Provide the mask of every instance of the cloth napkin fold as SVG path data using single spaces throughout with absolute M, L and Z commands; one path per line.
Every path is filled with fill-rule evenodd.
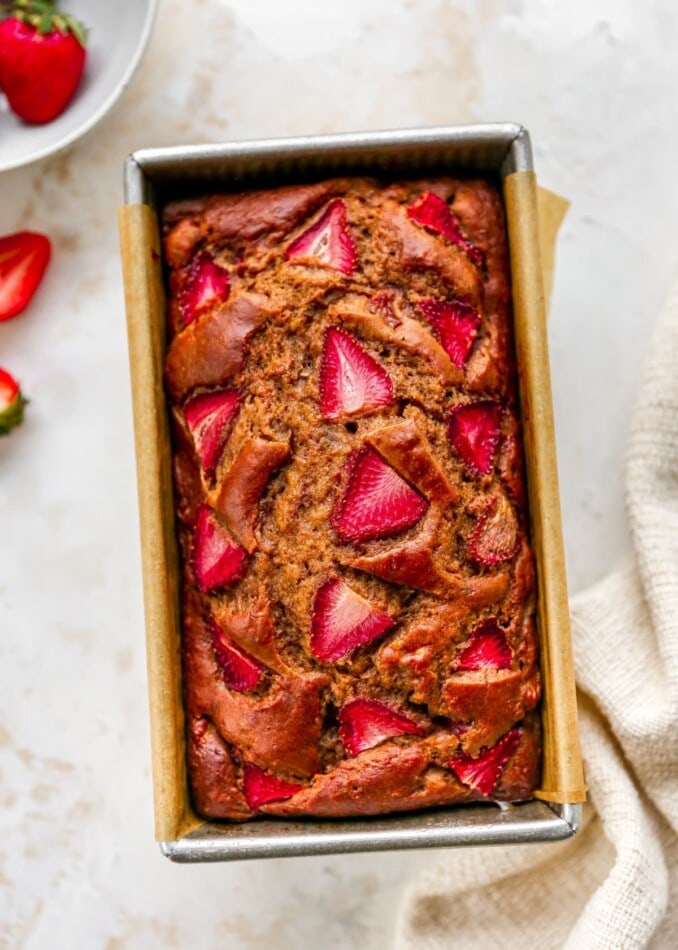
M 634 558 L 598 585 L 573 599 L 571 606 L 583 753 L 589 793 L 582 830 L 573 838 L 563 843 L 463 850 L 451 853 L 409 887 L 399 916 L 396 943 L 399 950 L 441 950 L 445 948 L 567 948 L 571 950 L 613 950 L 678 947 L 678 280 L 668 297 L 652 339 L 631 432 L 625 472 L 626 499 L 634 546 Z

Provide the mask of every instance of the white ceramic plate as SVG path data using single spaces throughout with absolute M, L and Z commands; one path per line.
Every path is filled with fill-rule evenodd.
M 63 113 L 51 123 L 35 126 L 24 124 L 11 113 L 4 98 L 0 94 L 0 172 L 34 162 L 66 147 L 90 129 L 105 115 L 127 86 L 141 58 L 150 34 L 158 0 L 62 0 L 60 7 L 80 19 L 88 29 L 88 58 L 83 79 L 72 101 Z

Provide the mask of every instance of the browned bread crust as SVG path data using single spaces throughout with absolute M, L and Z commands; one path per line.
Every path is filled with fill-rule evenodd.
M 241 820 L 257 813 L 302 816 L 368 815 L 478 800 L 525 800 L 539 784 L 539 676 L 534 618 L 535 577 L 527 527 L 520 421 L 512 340 L 507 242 L 500 190 L 486 179 L 439 179 L 385 185 L 370 179 L 349 179 L 174 203 L 163 211 L 164 249 L 169 285 L 166 384 L 172 415 L 177 527 L 182 558 L 182 649 L 189 774 L 195 809 L 207 818 Z M 376 405 L 327 413 L 321 390 L 329 327 L 341 330 L 387 375 L 393 393 Z M 362 451 L 391 474 L 420 514 L 415 523 L 365 538 L 340 520 L 356 494 L 356 467 Z M 329 659 L 318 591 L 337 579 L 389 625 L 382 633 Z M 472 403 L 490 407 L 498 422 L 486 473 L 464 458 L 450 433 L 454 410 Z M 457 301 L 478 320 L 460 357 L 426 310 L 426 301 Z M 237 404 L 215 447 L 187 410 L 196 395 L 227 392 Z M 230 579 L 214 582 L 214 556 L 197 549 L 198 525 L 206 513 L 239 559 Z M 304 236 L 331 211 L 343 227 L 343 264 Z M 422 221 L 409 210 L 429 192 L 445 203 L 461 237 Z M 218 268 L 223 284 L 212 294 L 196 290 L 196 268 L 206 260 Z M 375 708 L 385 712 L 387 725 L 367 721 Z M 484 635 L 481 660 L 467 660 Z M 410 725 L 389 728 L 389 713 Z M 347 733 L 349 709 L 358 738 Z

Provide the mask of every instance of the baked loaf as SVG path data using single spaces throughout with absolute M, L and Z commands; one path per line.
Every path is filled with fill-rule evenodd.
M 502 202 L 496 185 L 483 179 L 440 179 L 390 184 L 352 178 L 174 203 L 162 212 L 169 287 L 166 387 L 172 414 L 175 494 L 182 565 L 182 646 L 189 774 L 195 809 L 206 818 L 243 820 L 259 813 L 289 816 L 368 815 L 479 800 L 529 799 L 539 780 L 540 742 L 536 707 L 540 693 L 534 618 L 534 568 L 526 531 L 526 504 L 511 327 L 507 248 Z

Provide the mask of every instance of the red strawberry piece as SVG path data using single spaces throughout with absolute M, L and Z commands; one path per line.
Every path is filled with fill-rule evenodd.
M 470 539 L 469 546 L 472 557 L 479 563 L 489 566 L 508 560 L 515 554 L 518 546 L 518 524 L 515 513 L 504 493 L 493 496 L 479 518 Z
M 373 747 L 388 739 L 404 734 L 423 735 L 425 731 L 409 718 L 379 701 L 358 698 L 344 705 L 339 712 L 339 733 L 341 740 L 349 755 L 354 756 L 365 750 Z
M 419 301 L 418 306 L 425 319 L 431 324 L 440 343 L 455 366 L 461 369 L 465 366 L 480 325 L 480 316 L 477 310 L 468 302 L 458 299 L 444 301 L 429 298 Z
M 355 542 L 384 538 L 408 529 L 418 522 L 429 505 L 372 447 L 364 446 L 350 464 L 352 466 L 346 492 L 333 511 L 332 520 L 338 536 L 344 541 Z
M 492 747 L 482 752 L 479 756 L 475 758 L 463 753 L 456 756 L 447 765 L 463 783 L 483 795 L 490 796 L 494 789 L 501 773 L 520 742 L 520 732 L 517 728 L 513 728 L 507 733 Z
M 353 336 L 334 327 L 328 329 L 325 340 L 320 369 L 320 400 L 323 417 L 330 420 L 391 404 L 393 400 L 393 388 L 389 375 L 377 361 L 363 349 Z
M 474 265 L 481 266 L 483 262 L 483 253 L 463 235 L 457 219 L 446 202 L 433 192 L 428 191 L 421 194 L 407 209 L 408 217 L 420 225 L 441 235 L 454 244 L 462 248 Z
M 26 308 L 41 281 L 51 255 L 51 242 L 45 235 L 33 232 L 20 232 L 0 238 L 0 321 L 16 316 Z
M 347 225 L 346 208 L 342 199 L 334 199 L 328 205 L 317 221 L 290 244 L 284 253 L 287 260 L 291 259 L 306 263 L 328 267 L 349 275 L 354 272 L 356 265 L 356 247 Z
M 471 671 L 483 669 L 509 669 L 512 661 L 512 653 L 505 636 L 494 617 L 483 621 L 475 627 L 464 648 L 456 657 L 455 666 L 456 671 Z
M 23 420 L 24 407 L 27 401 L 22 396 L 18 381 L 8 372 L 0 367 L 0 436 L 8 434 L 12 429 L 21 424 Z
M 180 296 L 179 305 L 186 326 L 195 320 L 197 316 L 218 301 L 223 301 L 227 299 L 229 290 L 229 275 L 227 270 L 216 263 L 208 252 L 203 250 L 194 257 L 188 269 Z
M 263 667 L 252 657 L 231 640 L 221 629 L 215 621 L 211 620 L 209 625 L 213 647 L 217 661 L 222 671 L 227 686 L 238 692 L 249 692 L 255 689 L 259 684 Z
M 394 623 L 393 618 L 375 607 L 340 579 L 335 577 L 325 582 L 319 589 L 314 600 L 312 615 L 311 652 L 323 662 L 333 662 L 342 658 L 355 649 L 368 643 L 383 635 Z
M 289 798 L 302 789 L 302 785 L 284 780 L 264 771 L 251 763 L 246 763 L 243 767 L 243 791 L 247 804 L 252 811 L 257 811 L 261 806 L 271 802 L 284 800 Z
M 247 552 L 231 538 L 208 506 L 203 503 L 199 510 L 193 537 L 193 568 L 196 581 L 200 590 L 206 592 L 235 583 L 243 577 L 247 563 Z
M 72 17 L 55 11 L 53 0 L 23 0 L 17 2 L 9 17 L 0 22 L 0 84 L 12 109 L 20 118 L 29 123 L 40 124 L 53 120 L 64 110 L 72 98 L 80 82 L 86 59 L 86 33 L 82 25 Z
M 501 407 L 493 401 L 484 401 L 456 406 L 452 411 L 449 424 L 449 438 L 454 448 L 472 474 L 482 476 L 488 474 L 492 467 L 500 436 Z
M 233 422 L 241 403 L 241 397 L 238 391 L 233 389 L 225 389 L 196 396 L 188 400 L 184 406 L 184 413 L 187 425 L 191 433 L 197 453 L 206 476 L 212 478 L 229 436 Z

